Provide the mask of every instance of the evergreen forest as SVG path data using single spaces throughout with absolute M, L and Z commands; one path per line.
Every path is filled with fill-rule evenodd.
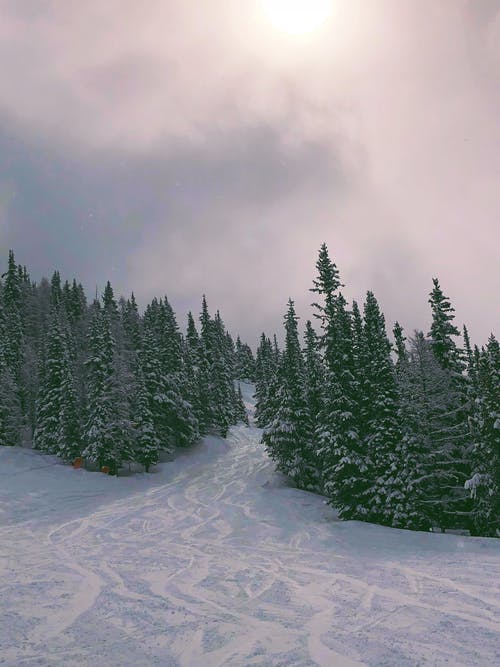
M 364 303 L 347 303 L 338 269 L 323 243 L 319 252 L 313 285 L 315 322 L 307 321 L 301 334 L 293 299 L 289 300 L 284 319 L 284 344 L 280 350 L 276 336 L 261 335 L 255 358 L 249 345 L 231 337 L 218 311 L 211 316 L 204 296 L 197 322 L 190 312 L 182 332 L 167 297 L 152 300 L 141 314 L 134 296 L 116 299 L 110 282 L 89 304 L 81 283 L 61 279 L 59 272 L 37 284 L 9 251 L 8 263 L 0 282 L 0 446 L 27 445 L 71 463 L 80 458 L 86 465 L 115 474 L 134 461 L 148 471 L 165 455 L 172 456 L 178 447 L 188 447 L 209 432 L 225 437 L 232 423 L 249 422 L 237 380 L 256 382 L 256 424 L 263 429 L 262 441 L 277 468 L 302 489 L 324 494 L 342 518 L 418 530 L 467 529 L 473 535 L 498 537 L 500 524 L 500 345 L 492 333 L 484 347 L 472 346 L 466 326 L 458 330 L 452 304 L 435 278 L 429 298 L 432 321 L 429 331 L 406 334 L 396 321 L 390 341 L 382 312 L 374 294 L 368 290 Z
M 167 298 L 153 299 L 140 315 L 135 297 L 115 299 L 111 283 L 107 283 L 101 297 L 88 304 L 82 284 L 63 280 L 55 270 L 50 281 L 42 279 L 39 285 L 32 281 L 25 267 L 16 264 L 14 253 L 10 250 L 7 269 L 0 284 L 0 445 L 8 446 L 24 444 L 68 462 L 81 458 L 86 465 L 114 474 L 131 462 L 139 463 L 147 471 L 159 461 L 161 455 L 171 456 L 177 447 L 188 447 L 209 431 L 226 437 L 230 425 L 247 418 L 235 377 L 252 377 L 254 360 L 250 347 L 238 340 L 234 343 L 218 311 L 212 318 L 204 296 L 198 326 L 189 312 L 185 334 L 181 333 L 173 310 Z
M 314 311 L 317 327 L 308 320 L 301 339 L 294 303 L 291 299 L 284 317 L 285 343 L 283 352 L 263 334 L 256 354 L 256 417 L 268 452 L 279 470 L 291 477 L 299 488 L 324 493 L 342 518 L 418 530 L 467 529 L 472 535 L 499 536 L 500 524 L 500 345 L 492 333 L 484 347 L 472 346 L 465 325 L 461 333 L 454 322 L 454 310 L 436 278 L 429 296 L 432 320 L 429 332 L 416 331 L 407 337 L 399 323 L 395 322 L 392 344 L 388 338 L 384 317 L 374 294 L 368 290 L 364 304 L 347 304 L 338 268 L 323 243 L 316 264 L 317 276 L 311 289 L 315 296 Z

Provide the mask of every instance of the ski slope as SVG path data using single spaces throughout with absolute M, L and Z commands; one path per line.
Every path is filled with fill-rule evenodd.
M 0 666 L 122 667 L 292 666 L 350 667 L 357 665 L 411 666 L 422 665 L 500 665 L 500 540 L 394 530 L 356 522 L 340 522 L 320 497 L 288 487 L 262 449 L 259 429 L 234 426 L 227 441 L 209 438 L 171 463 L 162 463 L 154 474 L 115 478 L 62 466 L 55 459 L 22 449 L 0 449 Z M 244 386 L 245 400 L 252 410 L 251 385 Z

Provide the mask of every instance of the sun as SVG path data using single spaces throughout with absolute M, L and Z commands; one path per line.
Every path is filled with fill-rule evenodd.
M 332 10 L 332 0 L 261 0 L 264 9 L 271 23 L 278 29 L 292 35 L 301 35 L 312 32 L 320 28 L 323 23 L 329 18 Z

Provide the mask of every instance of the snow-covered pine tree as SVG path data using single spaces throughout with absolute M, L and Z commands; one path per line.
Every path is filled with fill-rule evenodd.
M 460 375 L 462 369 L 462 365 L 460 359 L 460 352 L 453 338 L 459 335 L 459 331 L 454 324 L 454 310 L 448 297 L 445 296 L 440 286 L 438 279 L 434 277 L 433 282 L 433 288 L 430 294 L 429 303 L 431 304 L 432 316 L 432 322 L 430 331 L 428 335 L 435 355 L 443 369 Z
M 231 374 L 231 376 L 234 380 L 236 373 L 236 361 L 235 344 L 231 335 L 229 331 L 225 330 L 224 345 L 224 355 L 227 367 Z M 224 329 L 225 327 L 222 321 L 219 310 L 217 311 L 216 320 L 219 319 L 222 323 Z
M 235 414 L 235 423 L 241 422 L 249 426 L 249 421 L 248 414 L 244 402 L 240 384 L 238 381 L 237 400 Z
M 193 413 L 198 423 L 198 429 L 200 436 L 205 434 L 207 425 L 204 421 L 200 375 L 201 377 L 200 360 L 201 345 L 192 314 L 189 311 L 186 336 L 182 341 L 183 368 L 185 387 L 185 394 L 188 398 L 192 406 Z M 208 374 L 206 381 L 207 393 L 208 391 Z
M 438 526 L 443 528 L 463 525 L 463 519 L 457 519 L 464 510 L 462 486 L 467 479 L 463 471 L 464 464 L 456 443 L 462 440 L 463 425 L 459 418 L 461 413 L 460 392 L 450 373 L 441 366 L 433 350 L 431 342 L 425 339 L 423 333 L 417 332 L 411 343 L 408 371 L 406 381 L 400 385 L 402 408 L 402 421 L 405 440 L 419 466 L 412 465 L 408 473 L 408 486 L 418 498 L 418 517 L 414 514 L 414 520 L 419 526 Z
M 279 371 L 280 387 L 278 393 L 278 404 L 274 418 L 263 434 L 263 441 L 270 456 L 276 463 L 278 469 L 291 477 L 300 488 L 314 488 L 317 483 L 315 453 L 313 449 L 311 428 L 305 390 L 304 368 L 298 333 L 297 318 L 293 302 L 290 298 L 287 312 L 284 318 L 285 332 L 285 348 L 283 353 Z
M 167 394 L 169 401 L 169 411 L 167 421 L 171 436 L 177 446 L 188 446 L 194 443 L 199 437 L 199 426 L 189 391 L 190 383 L 186 374 L 187 370 L 184 361 L 182 339 L 173 310 L 166 296 L 160 304 L 160 346 L 162 362 L 162 369 L 165 377 Z
M 15 383 L 19 388 L 19 395 L 22 406 L 24 409 L 24 393 L 21 386 L 21 370 L 23 359 L 23 330 L 22 313 L 23 309 L 22 298 L 22 286 L 19 268 L 15 262 L 14 252 L 10 249 L 8 259 L 8 268 L 6 273 L 2 276 L 4 280 L 2 292 L 2 297 L 5 316 L 5 339 L 4 358 L 14 378 Z
M 404 331 L 400 324 L 396 321 L 393 328 L 394 342 L 394 350 L 396 354 L 396 360 L 395 367 L 397 375 L 408 363 L 408 353 L 405 342 L 406 338 L 404 334 Z
M 60 274 L 57 270 L 53 272 L 51 280 L 51 306 L 53 310 L 58 310 L 63 304 L 63 293 Z
M 212 424 L 218 429 L 222 437 L 226 437 L 230 426 L 235 420 L 235 415 L 237 398 L 234 386 L 232 369 L 227 356 L 227 347 L 224 326 L 218 312 L 215 319 L 209 322 L 209 334 L 208 341 L 212 362 L 210 368 L 210 389 Z
M 200 338 L 200 342 L 198 347 L 196 367 L 196 377 L 197 389 L 196 393 L 198 401 L 197 419 L 200 425 L 200 432 L 206 433 L 213 423 L 213 417 L 211 391 L 211 366 L 209 358 L 209 353 L 205 341 Z
M 278 373 L 281 357 L 277 344 L 276 339 L 274 345 L 271 340 L 262 332 L 257 352 L 255 378 L 256 376 L 256 387 L 255 396 L 256 400 L 255 415 L 256 422 L 259 427 L 264 428 L 269 424 L 274 417 L 278 403 L 277 398 L 277 394 L 280 384 Z
M 33 447 L 47 453 L 56 454 L 58 450 L 58 438 L 61 395 L 60 387 L 65 354 L 64 345 L 64 338 L 61 331 L 57 313 L 53 310 L 51 314 L 52 318 L 49 330 L 45 335 L 45 339 L 41 345 L 40 366 L 38 373 L 40 380 L 36 400 L 36 415 L 34 423 Z
M 235 346 L 235 378 L 238 379 L 253 382 L 255 379 L 255 360 L 251 349 L 248 344 L 241 342 L 240 336 L 238 335 Z
M 454 338 L 460 334 L 454 323 L 454 310 L 448 297 L 444 295 L 437 279 L 434 278 L 429 300 L 432 312 L 432 322 L 430 331 L 428 335 L 434 353 L 440 365 L 450 376 L 450 380 L 453 386 L 453 391 L 449 397 L 449 427 L 455 432 L 455 442 L 453 456 L 457 475 L 456 479 L 470 478 L 471 466 L 472 439 L 469 428 L 468 419 L 471 409 L 469 398 L 467 377 L 463 374 L 464 368 L 463 353 L 458 347 Z M 457 486 L 454 491 L 453 509 L 449 506 L 445 512 L 450 526 L 458 525 L 464 520 L 459 517 L 464 516 L 470 507 L 466 494 Z
M 64 321 L 63 314 L 60 310 L 61 300 L 57 298 L 53 301 L 53 307 L 46 345 L 46 357 L 44 365 L 43 380 L 40 386 L 37 400 L 36 421 L 36 426 L 34 434 L 34 447 L 46 453 L 62 456 L 66 460 L 70 460 L 81 453 L 79 413 L 75 389 L 72 364 L 68 347 L 67 332 Z
M 87 302 L 83 286 L 74 279 L 73 278 L 68 302 L 66 306 L 66 311 L 70 321 L 73 325 L 82 321 L 85 317 L 87 310 Z
M 476 370 L 473 350 L 471 344 L 469 334 L 465 324 L 463 327 L 463 338 L 464 342 L 463 359 L 464 361 L 468 379 L 473 382 L 476 374 Z
M 114 292 L 110 282 L 108 279 L 102 297 L 102 301 L 105 312 L 107 312 L 111 322 L 118 319 L 118 305 L 116 300 L 114 296 Z
M 425 399 L 425 388 L 429 381 L 427 377 L 432 374 L 426 368 L 426 360 L 430 362 L 430 368 L 437 368 L 441 372 L 427 342 L 420 333 L 411 342 L 411 353 L 406 349 L 404 331 L 397 321 L 393 330 L 397 358 L 395 367 L 398 393 L 398 418 L 402 436 L 396 446 L 396 466 L 391 487 L 390 506 L 393 527 L 421 530 L 428 530 L 432 524 L 425 503 L 425 483 L 427 469 L 425 465 L 428 460 L 433 447 L 427 435 L 427 421 L 429 416 Z
M 256 361 L 256 372 L 255 381 L 256 385 L 255 396 L 256 401 L 255 414 L 255 419 L 258 426 L 263 427 L 266 425 L 263 417 L 268 390 L 268 386 L 271 374 L 270 370 L 271 344 L 269 339 L 263 331 L 260 337 L 259 344 L 257 348 Z
M 330 259 L 327 247 L 322 244 L 317 263 L 318 276 L 311 291 L 320 295 L 322 302 L 313 303 L 323 331 L 321 342 L 326 362 L 325 383 L 325 399 L 317 431 L 318 453 L 322 463 L 324 491 L 338 511 L 341 518 L 350 519 L 367 519 L 370 509 L 364 505 L 368 483 L 367 475 L 370 465 L 359 431 L 359 389 L 355 371 L 351 314 L 347 311 L 345 299 L 339 290 L 341 284 L 337 267 Z
M 316 492 L 321 490 L 322 471 L 321 461 L 318 455 L 318 448 L 317 435 L 324 406 L 324 400 L 325 370 L 318 337 L 309 319 L 305 327 L 303 355 L 304 359 L 304 386 L 310 424 L 311 452 L 311 457 L 314 462 L 315 475 L 314 485 Z
M 187 323 L 186 340 L 192 353 L 197 354 L 200 343 L 200 339 L 193 316 L 191 311 L 189 311 L 187 317 Z
M 144 381 L 154 428 L 159 439 L 161 451 L 173 452 L 173 446 L 172 435 L 168 421 L 170 410 L 167 382 L 162 369 L 161 356 L 159 345 L 149 321 L 146 321 L 144 329 L 142 347 L 140 354 L 140 363 Z
M 20 441 L 20 433 L 22 422 L 22 415 L 21 406 L 19 398 L 19 389 L 16 383 L 15 378 L 7 362 L 7 337 L 5 317 L 0 291 L 0 446 L 11 446 L 18 445 Z
M 185 397 L 187 382 L 182 354 L 182 342 L 173 311 L 167 301 L 154 299 L 146 310 L 143 341 L 141 357 L 146 386 L 149 395 L 150 407 L 156 432 L 160 440 L 161 450 L 173 451 L 174 445 L 185 446 L 191 444 L 199 437 L 198 422 L 191 404 Z
M 160 446 L 160 442 L 155 429 L 153 415 L 150 408 L 151 398 L 147 389 L 142 369 L 140 363 L 137 363 L 134 408 L 134 429 L 135 433 L 134 450 L 134 460 L 144 466 L 146 472 L 149 472 L 151 466 L 159 462 Z
M 130 360 L 132 365 L 135 364 L 135 358 L 141 347 L 141 320 L 133 291 L 131 297 L 124 302 L 121 312 L 121 318 L 124 335 L 124 348 Z
M 123 423 L 126 418 L 126 406 L 117 401 L 114 371 L 114 362 L 115 342 L 112 335 L 110 316 L 96 301 L 93 306 L 93 315 L 89 335 L 89 357 L 86 362 L 87 372 L 87 384 L 88 414 L 84 429 L 84 439 L 85 447 L 83 456 L 101 468 L 105 466 L 109 468 L 111 474 L 115 474 L 130 449 L 130 443 L 124 442 Z
M 472 415 L 470 419 L 474 441 L 472 456 L 472 476 L 464 483 L 472 498 L 471 525 L 471 534 L 494 537 L 500 534 L 500 345 L 492 333 L 487 344 L 480 352 L 477 368 L 477 380 L 475 384 L 475 396 Z
M 396 451 L 401 439 L 401 434 L 398 424 L 398 406 L 396 382 L 391 355 L 391 346 L 386 333 L 384 317 L 373 293 L 369 290 L 364 307 L 364 319 L 363 328 L 364 366 L 360 380 L 361 419 L 366 450 L 372 466 L 370 472 L 371 483 L 367 491 L 365 504 L 369 509 L 370 519 L 378 523 L 392 524 L 393 501 L 398 502 L 400 481 L 397 475 L 397 464 Z
M 198 377 L 199 396 L 204 427 L 213 427 L 225 438 L 230 425 L 235 422 L 238 409 L 238 399 L 233 380 L 234 372 L 234 346 L 231 339 L 227 337 L 224 324 L 218 311 L 214 319 L 210 318 L 206 299 L 203 295 L 200 319 L 201 326 Z

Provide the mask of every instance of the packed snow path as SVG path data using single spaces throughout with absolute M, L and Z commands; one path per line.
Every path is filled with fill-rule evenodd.
M 227 442 L 212 438 L 150 475 L 114 478 L 57 465 L 54 459 L 23 450 L 2 448 L 0 459 L 0 664 L 12 666 L 119 667 L 149 665 L 197 667 L 223 666 L 299 666 L 348 667 L 352 665 L 500 665 L 500 541 L 395 530 L 354 522 L 339 522 L 320 497 L 287 487 L 263 451 L 257 428 L 233 427 Z M 251 407 L 251 387 L 246 386 L 246 400 Z

